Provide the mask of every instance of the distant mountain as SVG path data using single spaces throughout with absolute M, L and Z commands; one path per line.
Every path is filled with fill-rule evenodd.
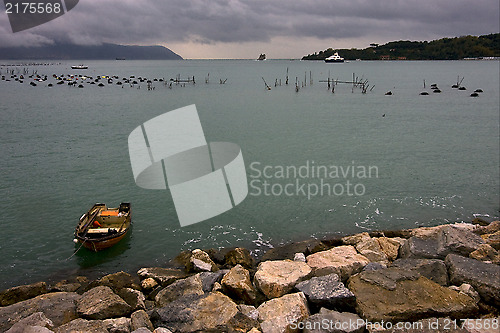
M 183 58 L 164 46 L 131 46 L 105 43 L 101 45 L 87 46 L 68 44 L 59 44 L 37 47 L 0 47 L 0 59 L 11 60 L 28 60 L 30 59 L 37 60 L 113 60 L 117 59 L 136 60 L 180 60 Z
M 339 49 L 335 50 L 331 48 L 317 53 L 307 55 L 302 58 L 304 60 L 323 60 L 337 51 L 344 59 L 380 60 L 457 60 L 467 58 L 492 57 L 500 57 L 500 33 L 478 36 L 465 36 L 453 38 L 445 38 L 429 42 L 425 41 L 421 42 L 417 41 L 398 41 L 390 42 L 384 45 L 372 44 L 368 48 L 362 49 Z

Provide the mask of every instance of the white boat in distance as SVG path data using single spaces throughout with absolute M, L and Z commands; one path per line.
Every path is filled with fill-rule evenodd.
M 340 63 L 344 62 L 344 58 L 340 57 L 337 51 L 333 55 L 325 59 L 325 62 L 330 63 Z
M 70 67 L 73 69 L 88 69 L 88 66 L 82 65 L 75 65 Z

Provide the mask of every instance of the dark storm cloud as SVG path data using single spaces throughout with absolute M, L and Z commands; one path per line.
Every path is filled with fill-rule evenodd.
M 237 42 L 265 42 L 274 37 L 289 37 L 293 43 L 293 38 L 314 37 L 322 39 L 377 38 L 381 41 L 397 39 L 425 39 L 448 36 L 473 35 L 499 32 L 499 0 L 350 0 L 346 1 L 326 0 L 145 0 L 83 0 L 68 14 L 44 25 L 24 32 L 12 34 L 5 14 L 0 14 L 0 46 L 15 45 L 36 45 L 57 42 L 68 42 L 80 44 L 96 44 L 104 42 L 131 44 L 150 44 L 194 41 L 198 43 Z

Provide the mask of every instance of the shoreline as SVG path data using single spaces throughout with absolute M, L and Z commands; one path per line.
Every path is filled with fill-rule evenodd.
M 269 249 L 259 257 L 254 257 L 246 247 L 184 251 L 160 267 L 143 267 L 134 272 L 119 272 L 106 275 L 92 280 L 83 276 L 67 276 L 62 281 L 42 282 L 8 288 L 0 293 L 0 331 L 16 327 L 41 326 L 48 332 L 69 332 L 73 329 L 94 329 L 98 332 L 117 332 L 111 328 L 121 327 L 120 332 L 131 332 L 141 327 L 156 332 L 186 332 L 219 330 L 231 332 L 274 332 L 276 327 L 289 332 L 317 332 L 309 329 L 325 318 L 339 324 L 356 317 L 358 324 L 356 332 L 374 331 L 373 323 L 415 323 L 432 327 L 446 324 L 446 320 L 466 319 L 497 320 L 500 315 L 500 221 L 488 222 L 477 218 L 471 223 L 459 223 L 409 229 L 363 232 L 354 235 L 329 237 L 291 242 Z M 58 306 L 65 308 L 63 317 Z M 394 299 L 400 303 L 394 308 Z

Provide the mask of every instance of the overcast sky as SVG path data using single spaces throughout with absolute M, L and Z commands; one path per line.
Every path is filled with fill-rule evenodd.
M 269 58 L 299 58 L 306 54 L 329 48 L 366 48 L 371 43 L 384 43 L 397 40 L 428 40 L 466 35 L 479 35 L 499 32 L 499 0 L 266 0 L 81 0 L 77 6 L 65 15 L 38 27 L 13 34 L 4 10 L 0 14 L 0 46 L 39 45 L 61 42 L 69 42 L 79 44 L 98 44 L 104 42 L 141 45 L 164 45 L 185 58 L 257 58 L 260 53 L 266 53 Z

